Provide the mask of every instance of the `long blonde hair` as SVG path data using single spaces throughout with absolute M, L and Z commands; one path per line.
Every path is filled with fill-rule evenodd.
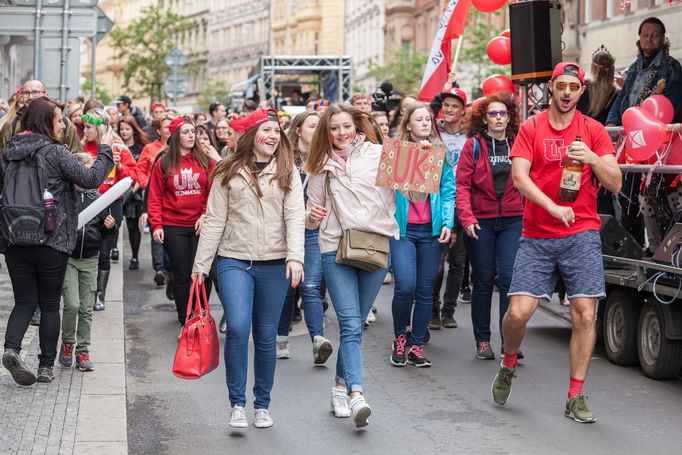
M 413 141 L 410 132 L 407 128 L 407 125 L 417 109 L 425 108 L 431 117 L 431 130 L 428 137 L 426 140 L 435 145 L 443 144 L 439 134 L 436 128 L 436 123 L 430 108 L 427 104 L 419 101 L 414 102 L 409 104 L 404 115 L 401 120 L 399 125 L 397 139 L 408 141 Z
M 110 121 L 110 116 L 102 109 L 98 108 L 94 108 L 89 110 L 84 114 L 90 116 L 96 119 L 101 119 L 102 123 L 99 125 L 93 125 L 97 131 L 97 135 L 96 144 L 99 145 L 101 137 L 105 134 L 109 127 Z M 85 147 L 87 141 L 83 138 L 83 147 Z M 84 124 L 89 122 L 84 121 Z
M 593 54 L 592 59 L 591 70 L 593 77 L 589 86 L 589 108 L 587 114 L 593 118 L 600 114 L 607 105 L 612 97 L 615 90 L 613 83 L 615 71 L 615 58 L 607 49 L 602 46 Z

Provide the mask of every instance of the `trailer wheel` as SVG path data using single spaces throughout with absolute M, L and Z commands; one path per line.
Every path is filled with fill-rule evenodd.
M 604 313 L 604 324 L 603 328 L 605 349 L 607 356 L 612 363 L 619 365 L 632 365 L 637 363 L 637 323 L 641 306 L 639 297 L 628 289 L 618 287 L 611 290 L 607 298 Z
M 638 350 L 641 367 L 646 376 L 655 379 L 668 379 L 675 378 L 682 368 L 682 341 L 666 339 L 666 326 L 667 322 L 660 303 L 652 299 L 647 302 L 642 310 L 639 320 L 639 335 Z

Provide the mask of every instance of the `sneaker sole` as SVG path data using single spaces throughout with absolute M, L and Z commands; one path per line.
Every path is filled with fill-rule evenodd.
M 454 323 L 456 324 L 442 324 L 442 327 L 450 329 L 448 328 L 457 328 L 458 326 L 458 324 Z
M 95 368 L 93 367 L 88 368 L 86 367 L 80 367 L 79 365 L 78 369 L 79 371 L 84 372 L 88 372 L 95 371 Z
M 431 330 L 442 330 L 440 329 L 444 326 L 440 325 L 435 325 L 429 324 L 428 327 Z
M 43 376 L 41 377 L 37 377 L 36 382 L 43 383 L 49 383 L 51 382 L 56 378 L 52 377 L 47 377 Z
M 230 422 L 229 425 L 232 428 L 239 429 L 243 429 L 248 428 L 248 422 L 241 423 L 234 423 Z
M 391 358 L 389 358 L 391 365 L 395 367 L 403 367 L 406 365 L 406 361 L 402 362 L 403 363 L 396 362 Z
M 371 408 L 368 406 L 366 406 L 361 409 L 358 412 L 354 417 L 354 420 L 357 428 L 364 427 L 368 425 L 368 419 L 371 414 Z
M 583 423 L 587 424 L 591 423 L 595 423 L 597 419 L 595 418 L 592 420 L 584 420 L 580 419 L 577 417 L 575 415 L 572 411 L 565 411 L 564 413 L 565 417 L 566 417 L 575 421 L 579 423 Z
M 333 352 L 333 347 L 330 341 L 325 341 L 320 345 L 316 354 L 314 357 L 314 364 L 319 365 L 324 364 Z
M 269 428 L 273 426 L 274 422 L 268 422 L 264 423 L 254 423 L 254 427 L 257 428 L 262 429 Z
M 36 376 L 30 371 L 22 366 L 15 358 L 3 356 L 2 361 L 3 366 L 9 371 L 13 378 L 16 383 L 23 386 L 28 386 L 32 385 L 37 382 Z
M 484 360 L 495 360 L 495 356 L 491 357 L 482 356 L 478 354 L 476 355 L 477 359 Z
M 419 365 L 412 361 L 409 361 L 408 359 L 407 364 L 417 367 L 415 368 L 427 368 L 431 367 L 431 363 L 427 363 L 421 364 Z
M 59 359 L 58 361 L 61 366 L 65 368 L 70 368 L 73 366 L 73 362 L 65 362 L 61 360 L 63 359 Z

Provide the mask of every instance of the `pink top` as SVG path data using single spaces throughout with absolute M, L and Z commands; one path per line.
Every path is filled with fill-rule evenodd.
M 408 218 L 408 224 L 429 224 L 432 222 L 430 204 L 430 199 L 428 196 L 424 201 L 418 202 L 409 201 Z

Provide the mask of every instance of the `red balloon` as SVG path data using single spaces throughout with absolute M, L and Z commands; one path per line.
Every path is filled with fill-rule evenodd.
M 501 36 L 509 38 L 511 37 L 510 29 L 506 29 L 499 35 Z
M 492 62 L 499 65 L 507 65 L 511 64 L 511 49 L 510 38 L 499 36 L 490 40 L 486 48 L 486 53 Z
M 672 122 L 674 114 L 674 109 L 670 100 L 662 95 L 654 95 L 644 100 L 641 106 L 643 108 L 663 123 L 667 124 Z
M 673 134 L 672 147 L 670 151 L 665 164 L 672 165 L 682 165 L 682 140 L 678 134 Z
M 472 0 L 474 7 L 480 11 L 490 13 L 496 11 L 504 6 L 507 2 L 507 0 Z
M 514 89 L 513 83 L 510 79 L 503 75 L 497 74 L 490 76 L 484 80 L 481 87 L 484 95 L 488 96 L 498 92 L 502 92 L 504 91 L 513 93 Z
M 647 111 L 638 106 L 627 108 L 623 115 L 622 121 L 625 132 L 626 142 L 626 151 L 630 157 L 638 161 L 644 161 L 653 156 L 658 147 L 667 139 L 667 132 L 666 125 Z

